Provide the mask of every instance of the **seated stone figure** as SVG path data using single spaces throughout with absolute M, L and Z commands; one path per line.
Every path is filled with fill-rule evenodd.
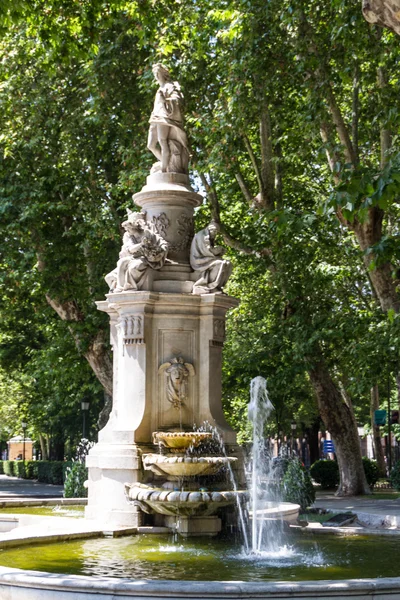
M 216 225 L 212 222 L 206 227 L 195 235 L 191 245 L 190 258 L 190 263 L 193 270 L 198 273 L 199 277 L 195 283 L 193 289 L 193 294 L 200 294 L 220 292 L 227 282 L 232 270 L 231 262 L 222 258 L 224 252 L 224 248 L 220 246 L 214 246 L 214 242 L 217 231 Z
M 123 238 L 123 243 L 116 268 L 106 275 L 105 279 L 109 286 L 111 292 L 120 292 L 130 290 L 141 290 L 145 285 L 146 275 L 149 269 L 157 270 L 163 268 L 167 254 L 168 248 L 168 244 L 159 234 L 155 232 L 151 224 L 145 220 L 145 213 L 135 213 L 128 210 L 128 219 L 121 224 L 125 231 Z

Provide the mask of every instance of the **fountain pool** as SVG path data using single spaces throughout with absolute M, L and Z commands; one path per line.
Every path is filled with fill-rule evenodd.
M 243 553 L 228 539 L 211 540 L 202 537 L 195 542 L 162 535 L 145 535 L 116 538 L 92 539 L 6 549 L 0 553 L 0 565 L 22 569 L 88 576 L 155 580 L 159 579 L 195 581 L 224 581 L 259 582 L 275 580 L 285 581 L 324 580 L 341 580 L 351 578 L 376 577 L 392 577 L 398 575 L 399 567 L 394 557 L 398 549 L 398 537 L 386 537 L 361 535 L 344 537 L 332 534 L 320 536 L 309 534 L 293 534 L 288 536 L 286 545 L 277 552 L 261 552 L 255 556 Z
M 345 536 L 326 534 L 322 536 L 295 533 L 288 537 L 287 543 L 278 554 L 263 552 L 256 555 L 247 555 L 238 550 L 231 540 L 200 538 L 193 540 L 177 540 L 172 536 L 143 535 L 120 538 L 90 539 L 43 545 L 41 544 L 4 549 L 0 553 L 0 597 L 15 600 L 70 600 L 91 600 L 94 596 L 103 600 L 138 598 L 218 598 L 222 599 L 265 598 L 295 599 L 300 598 L 367 598 L 399 600 L 400 596 L 400 581 L 397 560 L 398 536 L 359 535 Z

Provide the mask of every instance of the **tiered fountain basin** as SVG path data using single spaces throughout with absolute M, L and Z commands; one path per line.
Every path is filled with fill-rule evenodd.
M 212 433 L 208 432 L 193 432 L 174 431 L 172 432 L 153 432 L 153 443 L 162 445 L 172 452 L 184 452 L 191 447 L 194 448 L 198 447 L 203 441 L 212 438 Z
M 163 475 L 174 479 L 178 479 L 186 477 L 196 477 L 216 474 L 224 467 L 237 461 L 237 457 L 201 456 L 165 456 L 158 454 L 147 454 L 142 457 L 143 466 L 145 470 L 150 470 L 159 475 Z
M 189 491 L 167 490 L 140 483 L 133 486 L 127 486 L 127 496 L 130 501 L 139 503 L 146 512 L 155 513 L 171 516 L 191 517 L 208 516 L 215 515 L 222 508 L 230 506 L 240 501 L 248 498 L 247 492 L 243 491 L 236 492 L 230 491 Z

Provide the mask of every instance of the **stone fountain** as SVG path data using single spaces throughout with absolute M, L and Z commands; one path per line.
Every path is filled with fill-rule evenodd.
M 157 512 L 156 523 L 177 528 L 175 515 L 186 515 L 185 535 L 191 530 L 190 520 L 196 533 L 200 528 L 215 533 L 219 528 L 218 509 L 235 501 L 232 492 L 214 492 L 214 496 L 195 489 L 194 478 L 215 473 L 229 463 L 240 473 L 242 469 L 241 453 L 234 433 L 224 418 L 221 400 L 221 371 L 226 312 L 239 302 L 223 293 L 223 288 L 231 272 L 231 263 L 223 258 L 223 248 L 214 245 L 216 230 L 214 223 L 194 234 L 194 210 L 204 199 L 191 188 L 188 172 L 188 141 L 183 127 L 182 96 L 178 82 L 172 82 L 167 68 L 159 64 L 152 69 L 159 85 L 150 122 L 148 146 L 159 162 L 155 163 L 142 190 L 132 197 L 140 212 L 131 210 L 122 225 L 125 232 L 117 266 L 105 277 L 110 289 L 104 301 L 97 302 L 98 309 L 110 316 L 110 342 L 113 350 L 114 372 L 113 407 L 108 423 L 100 432 L 98 443 L 90 452 L 86 462 L 89 469 L 87 517 L 115 525 L 138 527 L 143 524 L 145 512 Z M 194 427 L 208 421 L 223 440 L 229 456 L 187 456 L 188 447 L 198 445 L 205 436 L 194 432 Z M 187 490 L 173 489 L 189 478 L 192 482 Z M 160 444 L 169 447 L 167 456 L 158 453 Z

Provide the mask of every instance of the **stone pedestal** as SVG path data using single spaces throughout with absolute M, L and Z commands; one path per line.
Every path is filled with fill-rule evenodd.
M 99 435 L 99 442 L 90 452 L 86 462 L 89 470 L 87 517 L 101 519 L 108 523 L 138 527 L 141 523 L 141 513 L 126 501 L 124 484 L 145 481 L 154 476 L 149 471 L 144 472 L 141 459 L 142 454 L 156 451 L 152 443 L 152 435 L 154 431 L 190 430 L 206 421 L 218 429 L 231 455 L 239 454 L 234 431 L 225 422 L 221 401 L 221 373 L 226 311 L 238 304 L 237 300 L 221 293 L 198 295 L 191 294 L 197 276 L 190 267 L 189 252 L 193 234 L 193 211 L 203 198 L 192 191 L 187 175 L 169 173 L 158 173 L 148 177 L 146 186 L 134 196 L 134 202 L 146 211 L 145 219 L 168 243 L 167 261 L 161 270 L 148 269 L 142 290 L 109 293 L 106 300 L 97 303 L 98 309 L 107 313 L 110 318 L 110 339 L 114 356 L 113 409 L 107 424 Z M 168 366 L 179 362 L 186 370 L 185 393 L 183 402 L 173 400 L 171 377 L 168 381 Z
M 133 201 L 145 211 L 147 220 L 153 223 L 157 231 L 169 243 L 168 257 L 169 261 L 176 264 L 185 265 L 189 268 L 186 272 L 188 280 L 190 279 L 189 254 L 190 245 L 194 235 L 194 229 L 193 212 L 194 208 L 200 205 L 203 199 L 200 195 L 194 192 L 190 186 L 189 177 L 183 174 L 167 173 L 156 173 L 147 177 L 146 184 L 141 191 L 133 196 Z
M 159 430 L 190 430 L 206 421 L 218 429 L 229 449 L 230 454 L 237 452 L 236 435 L 224 418 L 221 401 L 221 384 L 222 350 L 225 333 L 225 316 L 228 309 L 237 305 L 237 300 L 221 294 L 211 294 L 200 296 L 143 291 L 108 294 L 106 301 L 96 303 L 99 309 L 109 314 L 111 326 L 111 341 L 114 357 L 114 394 L 113 409 L 108 423 L 99 435 L 99 443 L 91 450 L 87 460 L 89 471 L 89 499 L 86 513 L 88 517 L 104 518 L 115 523 L 134 526 L 138 519 L 133 507 L 127 504 L 123 484 L 145 480 L 141 460 L 141 453 L 152 451 L 152 432 Z M 193 376 L 189 379 L 188 400 L 178 409 L 167 399 L 165 374 L 159 371 L 160 366 L 182 356 L 184 362 L 193 366 Z

